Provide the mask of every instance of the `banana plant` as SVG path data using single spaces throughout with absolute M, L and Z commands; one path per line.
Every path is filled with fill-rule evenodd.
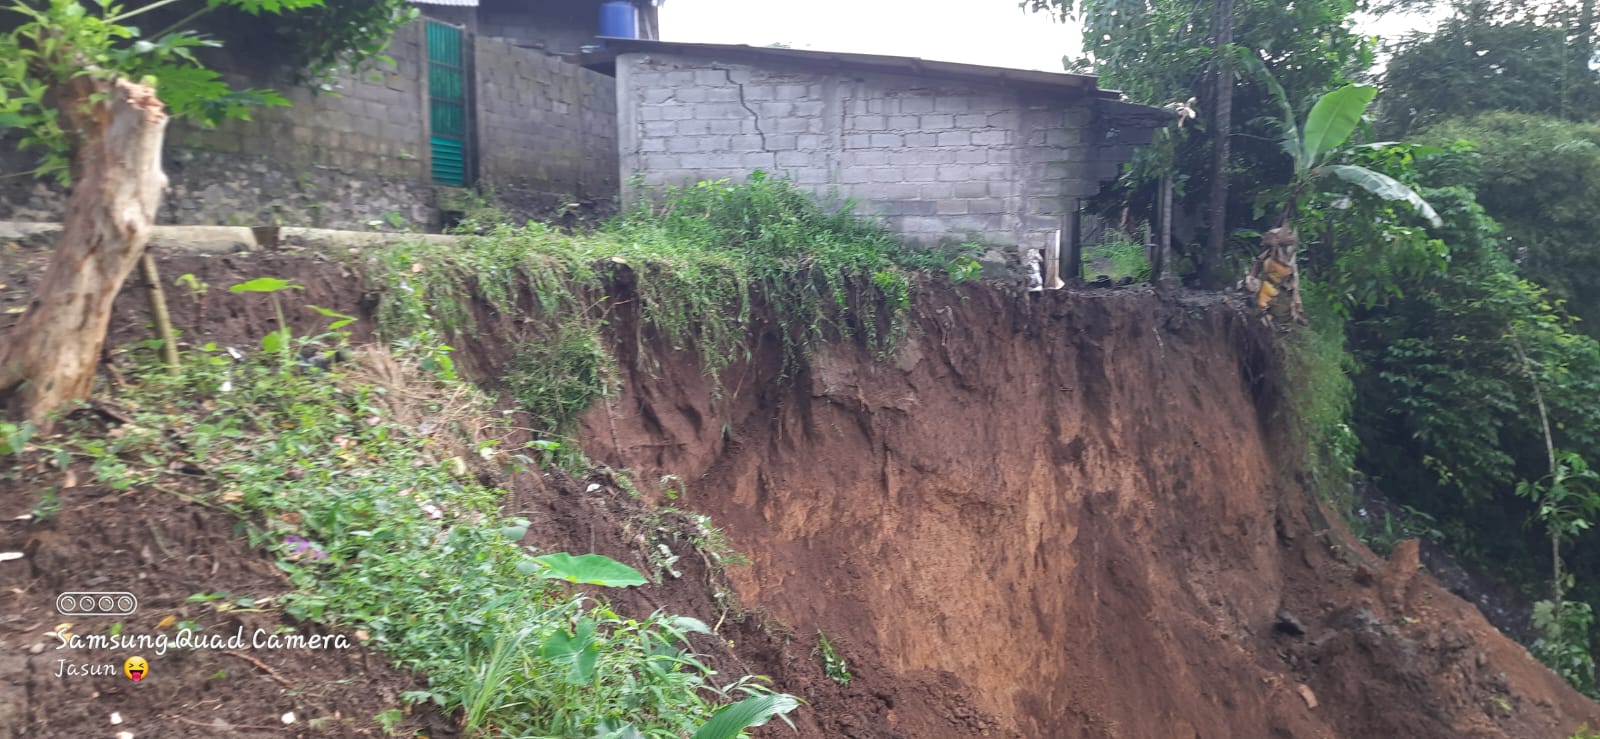
M 1244 67 L 1264 83 L 1281 109 L 1282 148 L 1293 162 L 1293 174 L 1280 226 L 1291 224 L 1301 202 L 1328 177 L 1343 180 L 1385 200 L 1406 202 L 1435 228 L 1442 224 L 1433 208 L 1411 188 L 1389 176 L 1362 166 L 1336 163 L 1378 90 L 1371 85 L 1351 84 L 1324 94 L 1315 102 L 1302 127 L 1296 125 L 1296 117 L 1283 89 L 1253 50 L 1238 47 L 1236 51 Z
M 1252 50 L 1236 47 L 1236 53 L 1244 68 L 1262 80 L 1281 109 L 1282 148 L 1294 164 L 1279 223 L 1262 237 L 1263 248 L 1240 285 L 1254 294 L 1257 307 L 1265 311 L 1279 293 L 1289 293 L 1291 318 L 1305 324 L 1299 286 L 1298 257 L 1299 237 L 1294 225 L 1301 206 L 1330 176 L 1361 188 L 1385 200 L 1407 202 L 1435 228 L 1442 224 L 1435 210 L 1409 186 L 1370 168 L 1336 162 L 1378 91 L 1371 85 L 1351 84 L 1318 97 L 1301 127 L 1296 125 L 1296 117 L 1283 89 Z

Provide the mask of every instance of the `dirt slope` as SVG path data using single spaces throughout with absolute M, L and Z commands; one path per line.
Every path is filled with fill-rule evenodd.
M 1135 289 L 1015 295 L 983 285 L 926 289 L 916 302 L 917 336 L 884 362 L 858 346 L 833 346 L 784 376 L 773 332 L 757 335 L 757 356 L 726 373 L 720 394 L 693 354 L 617 342 L 626 384 L 621 398 L 591 411 L 584 423 L 589 454 L 646 482 L 674 473 L 688 482 L 680 506 L 710 514 L 751 562 L 728 572 L 752 618 L 724 623 L 721 642 L 703 644 L 724 671 L 761 671 L 811 703 L 796 715 L 804 737 L 1491 737 L 1566 738 L 1584 721 L 1600 727 L 1600 707 L 1576 694 L 1408 560 L 1408 546 L 1386 563 L 1353 541 L 1309 501 L 1275 457 L 1281 400 L 1266 329 L 1226 302 L 1208 296 L 1165 300 Z M 554 548 L 592 549 L 644 566 L 631 504 L 612 489 L 522 481 L 512 504 Z M 270 273 L 304 282 L 303 301 L 353 313 L 370 308 L 352 271 L 306 254 L 166 259 L 166 274 L 194 273 L 214 285 Z M 196 336 L 246 345 L 271 328 L 270 308 L 215 289 L 200 307 L 175 299 L 175 321 Z M 685 577 L 627 594 L 623 606 L 644 612 L 659 606 L 717 621 L 714 577 L 676 544 Z M 483 315 L 484 335 L 457 341 L 464 365 L 491 383 L 508 357 L 514 319 Z M 846 687 L 826 679 L 813 650 L 818 629 L 836 643 L 855 676 Z M 633 337 L 636 304 L 626 279 L 614 286 L 616 336 Z M 138 294 L 119 301 L 118 341 L 143 339 Z M 1300 636 L 1275 628 L 1280 610 L 1304 627 Z
M 838 645 L 859 676 L 841 696 L 816 698 L 817 736 L 1228 737 L 1566 737 L 1584 720 L 1600 726 L 1600 706 L 1582 699 L 1409 561 L 1388 566 L 1343 535 L 1319 529 L 1322 519 L 1272 457 L 1278 398 L 1265 330 L 1227 303 L 1209 298 L 1167 303 L 1135 290 L 1008 296 L 992 288 L 937 289 L 917 303 L 922 334 L 885 364 L 859 348 L 835 345 L 787 381 L 774 375 L 770 356 L 727 379 L 748 395 L 715 407 L 693 361 L 669 364 L 661 381 L 636 373 L 610 418 L 598 410 L 589 419 L 591 450 L 611 449 L 612 463 L 690 480 L 687 504 L 720 522 L 753 564 L 734 574 L 741 597 L 804 636 L 819 629 Z M 1274 628 L 1281 608 L 1304 626 L 1298 638 Z

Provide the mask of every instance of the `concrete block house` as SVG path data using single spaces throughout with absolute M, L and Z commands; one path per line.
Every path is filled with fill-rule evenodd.
M 394 65 L 373 65 L 335 79 L 326 91 L 296 84 L 288 70 L 274 66 L 275 53 L 244 33 L 207 61 L 238 86 L 280 89 L 293 107 L 255 110 L 250 121 L 231 121 L 212 131 L 179 122 L 168 128 L 165 168 L 172 183 L 159 218 L 167 224 L 315 226 L 352 229 L 439 228 L 467 188 L 484 185 L 513 216 L 540 217 L 572 203 L 601 213 L 612 208 L 618 188 L 614 78 L 576 65 L 572 57 L 599 36 L 602 0 L 415 0 L 424 18 L 399 30 L 387 51 Z M 0 177 L 0 220 L 59 221 L 64 196 L 54 182 Z M 35 167 L 33 157 L 0 139 L 0 173 L 27 172 Z M 655 33 L 656 0 L 631 0 L 638 33 Z
M 1169 115 L 1162 110 L 1123 103 L 1089 76 L 1006 69 L 885 56 L 655 41 L 659 0 L 414 0 L 426 17 L 399 30 L 387 53 L 395 61 L 338 77 L 329 93 L 296 85 L 260 41 L 230 39 L 214 65 L 240 86 L 279 88 L 294 105 L 261 110 L 211 131 L 180 123 L 170 128 L 165 166 L 172 184 L 159 217 L 164 224 L 321 227 L 355 229 L 442 228 L 477 190 L 515 218 L 543 217 L 577 208 L 603 214 L 629 196 L 630 177 L 651 186 L 747 176 L 759 168 L 808 187 L 858 200 L 862 212 L 882 216 L 893 230 L 916 243 L 975 240 L 997 248 L 990 261 L 1008 261 L 1071 239 L 1080 200 L 1094 194 Z M 0 220 L 59 221 L 64 197 L 52 182 L 0 177 Z M 27 172 L 34 163 L 13 146 L 0 146 L 0 172 Z M 621 25 L 644 38 L 603 38 Z
M 617 79 L 620 161 L 625 183 L 635 174 L 647 186 L 741 177 L 759 168 L 818 191 L 830 191 L 857 201 L 862 211 L 882 216 L 892 229 L 908 239 L 930 243 L 958 239 L 1024 249 L 1046 249 L 1071 230 L 1079 201 L 1095 194 L 1171 115 L 1163 110 L 1120 102 L 1118 92 L 1098 89 L 1096 77 L 988 67 L 885 56 L 644 40 L 607 40 L 607 59 L 590 64 L 613 64 Z

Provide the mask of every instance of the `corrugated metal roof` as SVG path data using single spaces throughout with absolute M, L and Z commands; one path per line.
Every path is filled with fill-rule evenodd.
M 583 63 L 603 65 L 620 53 L 639 52 L 672 53 L 760 61 L 785 61 L 818 66 L 857 69 L 986 82 L 997 82 L 1078 92 L 1100 98 L 1119 99 L 1118 91 L 1099 89 L 1097 76 L 1017 69 L 928 60 L 920 58 L 740 45 L 674 42 L 637 39 L 604 38 L 605 50 L 596 54 L 586 55 Z
M 445 6 L 464 7 L 479 7 L 479 0 L 410 0 L 414 4 L 441 5 Z

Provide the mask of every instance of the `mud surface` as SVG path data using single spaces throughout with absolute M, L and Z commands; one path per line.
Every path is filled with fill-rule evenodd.
M 655 515 L 613 486 L 605 469 L 585 480 L 517 479 L 508 505 L 551 547 L 603 552 L 649 571 L 658 543 L 677 556 L 678 577 L 620 596 L 623 609 L 642 615 L 659 607 L 719 624 L 719 639 L 697 642 L 724 674 L 761 673 L 810 702 L 795 715 L 803 737 L 1567 737 L 1584 721 L 1600 726 L 1600 707 L 1576 694 L 1417 566 L 1416 550 L 1403 542 L 1387 561 L 1364 549 L 1286 475 L 1275 447 L 1282 404 L 1267 329 L 1228 302 L 1210 296 L 1162 298 L 1136 288 L 1016 295 L 978 285 L 927 288 L 916 301 L 916 336 L 883 362 L 863 347 L 839 343 L 785 374 L 772 330 L 754 336 L 759 351 L 714 383 L 693 354 L 635 345 L 626 274 L 613 292 L 624 392 L 585 417 L 586 450 L 599 462 L 632 470 L 647 488 L 667 474 L 685 481 L 675 506 L 711 515 L 750 564 L 722 569 L 689 545 L 685 520 Z M 27 649 L 54 625 L 53 591 L 93 579 L 147 576 L 150 608 L 180 609 L 189 594 L 222 590 L 267 594 L 284 587 L 268 562 L 200 507 L 154 492 L 76 491 L 52 524 L 0 523 L 0 550 L 30 550 L 28 563 L 0 562 L 0 676 L 24 669 L 23 718 L 38 737 L 106 735 L 106 713 L 229 722 L 227 733 L 170 720 L 149 736 L 240 736 L 292 709 L 300 716 L 370 717 L 415 682 L 358 648 L 284 664 L 255 654 L 293 686 L 287 688 L 257 666 L 224 654 L 138 686 L 121 677 L 91 679 L 69 695 Z M 273 327 L 270 306 L 224 292 L 230 282 L 271 274 L 307 284 L 301 301 L 365 316 L 361 278 L 340 259 L 296 252 L 163 259 L 164 274 L 192 273 L 215 286 L 201 301 L 173 298 L 174 321 L 193 339 L 248 344 Z M 508 357 L 515 320 L 483 314 L 483 335 L 458 339 L 464 366 L 491 384 Z M 145 339 L 140 295 L 122 297 L 114 341 Z M 827 678 L 815 649 L 819 631 L 835 644 L 853 676 L 846 685 Z M 173 552 L 140 559 L 153 525 Z M 0 680 L 0 705 L 17 705 L 17 680 Z M 309 311 L 293 318 L 309 331 L 319 318 Z M 226 618 L 273 621 L 271 612 Z

